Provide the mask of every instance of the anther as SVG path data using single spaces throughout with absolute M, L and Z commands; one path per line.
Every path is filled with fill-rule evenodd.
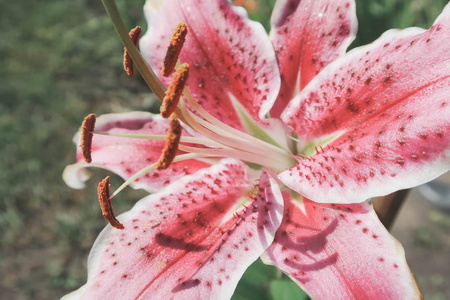
M 163 76 L 167 77 L 172 74 L 178 60 L 179 55 L 183 46 L 187 32 L 187 24 L 180 22 L 176 27 L 174 31 L 167 50 L 163 65 L 161 72 Z
M 109 223 L 114 227 L 118 229 L 124 229 L 124 226 L 116 219 L 112 209 L 109 186 L 110 188 L 109 177 L 109 176 L 99 183 L 98 188 L 98 194 L 100 205 L 102 210 L 102 214 Z
M 161 114 L 164 118 L 168 118 L 175 110 L 178 104 L 180 98 L 183 92 L 183 90 L 187 82 L 189 74 L 189 66 L 186 62 L 178 67 L 176 73 L 167 90 L 160 109 Z
M 175 157 L 177 152 L 182 130 L 180 122 L 179 122 L 175 113 L 172 113 L 169 120 L 170 127 L 168 131 L 165 143 L 165 146 L 163 150 L 160 158 L 154 167 L 159 170 L 167 169 L 172 162 Z
M 126 48 L 124 50 L 124 59 L 123 63 L 125 71 L 126 71 L 129 76 L 134 76 L 135 73 L 133 60 L 131 58 Z M 129 35 L 136 47 L 138 47 L 140 36 L 141 38 L 141 28 L 140 26 L 136 26 L 135 28 L 130 31 Z
M 96 116 L 95 114 L 91 114 L 86 117 L 85 118 L 82 124 L 81 133 L 81 141 L 80 146 L 82 150 L 82 155 L 85 162 L 89 163 L 92 161 L 91 154 L 91 150 L 93 134 L 94 128 L 95 128 Z

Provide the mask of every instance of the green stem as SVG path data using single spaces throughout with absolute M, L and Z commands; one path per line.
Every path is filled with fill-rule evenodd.
M 115 28 L 119 36 L 131 57 L 134 63 L 138 69 L 144 79 L 150 88 L 158 98 L 162 101 L 165 95 L 165 91 L 166 89 L 162 83 L 153 71 L 146 62 L 138 50 L 129 36 L 128 31 L 121 17 L 115 2 L 115 0 L 101 0 L 108 14 L 112 20 Z

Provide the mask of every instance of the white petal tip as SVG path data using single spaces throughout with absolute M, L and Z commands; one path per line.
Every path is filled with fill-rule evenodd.
M 74 189 L 81 189 L 85 188 L 85 182 L 91 177 L 91 173 L 86 170 L 86 164 L 84 163 L 75 163 L 77 164 L 68 165 L 64 170 L 63 175 L 63 179 L 66 184 L 70 187 Z

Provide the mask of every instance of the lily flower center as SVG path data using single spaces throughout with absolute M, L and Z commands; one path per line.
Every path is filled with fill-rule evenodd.
M 170 117 L 169 128 L 167 135 L 138 135 L 97 132 L 95 134 L 144 139 L 161 140 L 166 140 L 166 145 L 159 161 L 144 168 L 131 177 L 117 190 L 112 194 L 111 198 L 130 183 L 146 173 L 155 169 L 166 169 L 171 163 L 190 159 L 194 159 L 210 161 L 215 159 L 228 158 L 233 158 L 241 160 L 249 164 L 254 170 L 264 167 L 280 172 L 295 165 L 295 159 L 291 150 L 278 144 L 263 127 L 251 118 L 237 101 L 233 101 L 236 109 L 241 117 L 241 121 L 247 128 L 251 127 L 251 134 L 236 129 L 222 122 L 203 109 L 187 90 L 186 85 L 190 67 L 186 64 L 179 66 L 171 83 L 166 91 L 161 108 L 161 114 L 165 119 Z M 190 135 L 181 135 L 181 127 L 178 122 L 179 118 L 189 130 Z M 178 134 L 174 134 L 174 127 L 179 128 Z M 191 108 L 187 109 L 185 100 L 190 104 Z M 91 131 L 87 131 L 87 137 Z M 167 162 L 162 164 L 163 160 Z
M 208 112 L 195 100 L 186 87 L 189 76 L 189 65 L 185 63 L 180 65 L 179 57 L 187 32 L 187 25 L 181 22 L 176 28 L 169 45 L 162 70 L 163 76 L 170 76 L 177 65 L 173 79 L 167 89 L 142 57 L 136 46 L 139 42 L 140 32 L 139 28 L 137 34 L 135 29 L 129 34 L 124 34 L 119 30 L 119 34 L 126 46 L 125 53 L 125 67 L 129 76 L 134 63 L 155 95 L 162 101 L 161 114 L 163 118 L 170 118 L 167 135 L 143 135 L 121 134 L 109 132 L 94 132 L 95 116 L 91 115 L 86 118 L 82 128 L 82 147 L 86 162 L 90 162 L 90 146 L 93 133 L 120 137 L 159 140 L 166 140 L 165 146 L 159 160 L 143 168 L 137 172 L 126 181 L 109 197 L 109 201 L 123 189 L 138 178 L 148 172 L 156 169 L 161 170 L 167 168 L 171 163 L 192 159 L 202 160 L 213 163 L 218 159 L 227 158 L 233 158 L 238 159 L 246 163 L 253 169 L 259 170 L 263 167 L 269 168 L 278 173 L 296 165 L 295 147 L 283 146 L 279 144 L 290 145 L 294 143 L 287 131 L 283 131 L 283 136 L 287 141 L 283 143 L 278 143 L 270 128 L 265 127 L 264 123 L 255 121 L 234 96 L 230 94 L 230 98 L 243 126 L 247 132 L 241 131 L 226 124 L 216 118 Z M 182 135 L 180 120 L 189 133 Z M 189 109 L 185 101 L 190 105 Z
M 187 24 L 179 23 L 173 32 L 161 72 L 163 76 L 169 77 L 178 63 L 178 68 L 168 88 L 162 101 L 161 114 L 164 118 L 168 118 L 174 111 L 185 124 L 196 132 L 193 137 L 181 137 L 181 144 L 178 149 L 188 153 L 197 154 L 199 158 L 214 158 L 232 157 L 250 163 L 280 171 L 292 165 L 293 159 L 287 150 L 282 148 L 247 114 L 245 110 L 233 96 L 229 95 L 242 121 L 246 128 L 251 127 L 251 131 L 259 133 L 264 140 L 231 127 L 217 119 L 200 106 L 198 102 L 191 95 L 186 87 L 189 75 L 189 65 L 185 63 L 180 65 L 178 59 L 187 34 Z M 192 108 L 187 110 L 182 94 Z M 194 144 L 194 146 L 183 144 L 184 142 Z M 197 132 L 201 137 L 195 137 Z
M 263 167 L 267 167 L 276 171 L 281 171 L 293 165 L 294 160 L 289 150 L 281 147 L 275 141 L 257 122 L 253 121 L 237 101 L 233 101 L 241 116 L 241 121 L 248 127 L 252 127 L 258 136 L 255 136 L 236 129 L 218 120 L 201 107 L 190 94 L 185 87 L 183 93 L 185 99 L 188 101 L 192 109 L 187 109 L 184 101 L 181 97 L 178 105 L 174 111 L 178 111 L 180 117 L 186 125 L 195 131 L 192 137 L 181 137 L 181 143 L 178 148 L 185 152 L 197 154 L 199 157 L 220 158 L 230 157 Z M 183 143 L 190 143 L 195 145 L 191 146 Z M 177 70 L 177 74 L 182 67 L 182 66 Z

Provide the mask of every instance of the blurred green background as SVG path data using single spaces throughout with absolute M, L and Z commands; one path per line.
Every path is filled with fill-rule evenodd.
M 86 114 L 94 112 L 98 115 L 106 113 L 154 109 L 153 99 L 147 87 L 139 76 L 128 78 L 122 69 L 122 46 L 99 0 L 66 0 L 14 1 L 0 0 L 0 235 L 0 298 L 5 299 L 56 299 L 83 284 L 86 279 L 86 261 L 89 250 L 97 235 L 105 225 L 97 202 L 96 185 L 106 173 L 97 171 L 85 190 L 75 191 L 65 185 L 61 177 L 65 165 L 75 162 L 75 148 L 71 140 Z M 371 42 L 387 29 L 414 26 L 429 27 L 447 2 L 443 0 L 358 0 L 357 7 L 359 26 L 358 36 L 352 47 Z M 303 297 L 298 288 L 274 269 L 258 263 L 247 272 L 236 293 L 236 299 L 290 299 Z M 117 2 L 128 28 L 140 25 L 146 27 L 142 12 L 143 0 L 135 1 L 121 0 Z M 273 0 L 248 1 L 241 1 L 251 10 L 251 18 L 262 21 L 267 29 Z M 128 210 L 145 193 L 128 189 L 114 206 L 117 213 Z M 418 247 L 435 249 L 435 240 L 428 240 L 433 227 L 412 228 Z M 423 291 L 428 299 L 445 299 L 449 295 L 442 291 L 442 277 L 437 276 L 430 284 L 431 288 Z M 441 220 L 438 227 L 450 226 L 439 213 L 433 219 Z

